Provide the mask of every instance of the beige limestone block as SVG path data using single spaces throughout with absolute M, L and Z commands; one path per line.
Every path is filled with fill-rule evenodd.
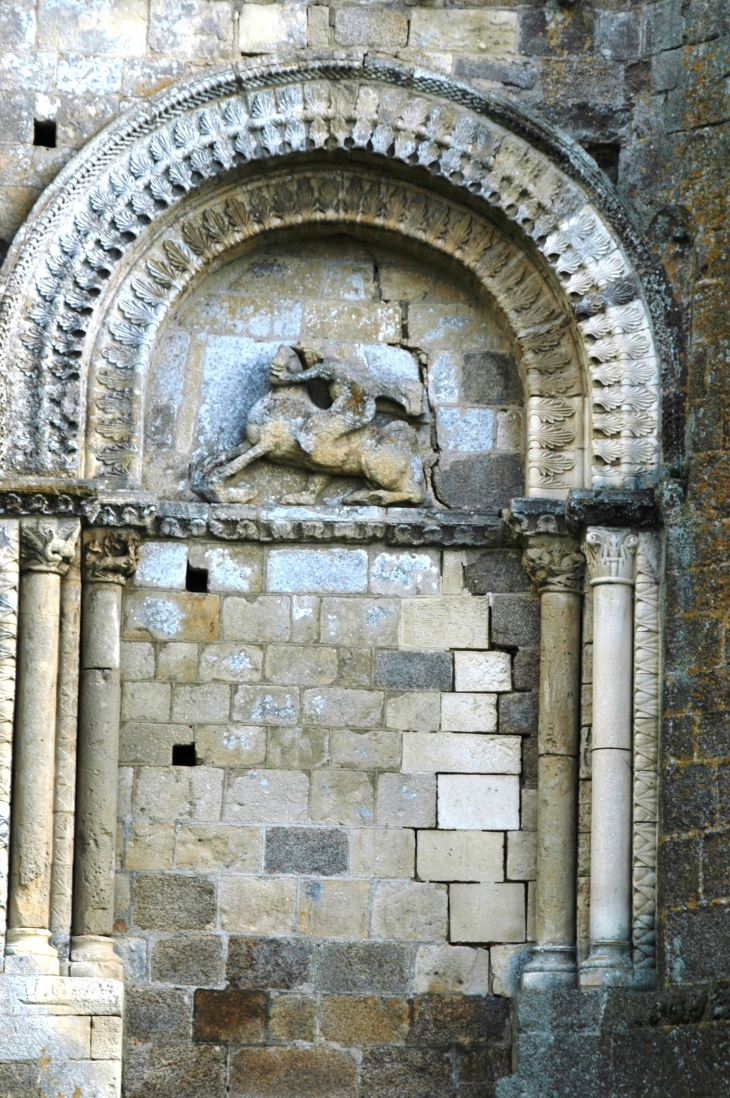
M 504 837 L 502 832 L 472 831 L 423 831 L 418 832 L 418 846 L 417 861 L 418 875 L 423 881 L 445 881 L 499 882 L 504 879 Z
M 388 728 L 406 730 L 431 732 L 439 730 L 440 720 L 441 707 L 439 694 L 432 692 L 415 692 L 402 694 L 389 698 L 386 704 L 385 723 Z
M 345 770 L 329 769 L 312 772 L 311 817 L 314 822 L 356 826 L 372 824 L 374 812 L 374 793 L 371 777 L 362 773 Z
M 475 734 L 442 732 L 434 733 L 404 732 L 402 772 L 440 772 L 500 774 L 504 773 L 519 774 L 521 769 L 521 738 L 513 736 L 491 736 Z
M 524 831 L 535 831 L 537 827 L 538 791 L 535 789 L 523 788 L 521 792 L 521 829 Z
M 369 896 L 370 887 L 368 881 L 336 880 L 302 882 L 300 893 L 298 929 L 301 934 L 323 937 L 363 938 L 368 936 Z
M 171 695 L 171 687 L 168 683 L 152 682 L 127 682 L 122 685 L 122 696 L 121 719 L 125 721 L 143 720 L 162 723 L 168 721 L 170 717 Z
M 268 591 L 292 594 L 299 593 L 363 593 L 367 591 L 368 555 L 365 549 L 329 548 L 276 548 L 268 551 L 266 565 L 266 587 Z
M 209 872 L 215 870 L 227 870 L 243 873 L 256 873 L 259 867 L 261 844 L 261 829 L 218 823 L 188 824 L 177 827 L 176 834 L 175 863 L 177 869 L 194 870 L 201 872 Z
M 240 876 L 223 876 L 219 884 L 219 906 L 221 926 L 224 930 L 255 934 L 286 934 L 293 932 L 296 900 L 296 878 L 267 878 Z
M 200 681 L 235 682 L 257 682 L 261 679 L 263 659 L 263 652 L 261 648 L 242 644 L 221 643 L 206 646 L 202 649 L 200 657 Z
M 430 828 L 435 826 L 436 818 L 436 775 L 428 773 L 410 774 L 411 775 L 385 773 L 378 776 L 377 811 L 377 822 L 380 826 Z
M 126 843 L 124 858 L 124 865 L 127 870 L 172 869 L 174 837 L 174 830 L 172 824 L 134 822 L 131 826 L 131 832 Z
M 328 685 L 337 678 L 338 668 L 337 654 L 334 648 L 319 646 L 268 645 L 264 669 L 267 680 L 284 685 L 296 684 L 306 686 Z
M 394 770 L 400 768 L 402 749 L 400 733 L 392 731 L 357 731 L 343 730 L 330 733 L 330 758 L 332 766 L 339 766 L 367 770 Z
M 382 717 L 384 696 L 383 692 L 332 687 L 318 689 L 308 689 L 303 692 L 303 723 L 339 728 L 345 727 L 370 729 L 382 725 Z
M 125 723 L 120 730 L 119 763 L 128 765 L 139 764 L 154 766 L 165 766 L 170 765 L 173 744 L 193 743 L 194 737 L 192 728 L 188 726 L 163 723 L 150 723 L 143 721 Z
M 480 883 L 476 884 L 454 884 L 450 886 L 450 941 L 455 942 L 521 942 L 525 940 L 525 885 L 521 883 Z
M 291 642 L 298 644 L 315 644 L 319 639 L 320 623 L 320 610 L 321 600 L 317 596 L 307 595 L 293 595 L 292 599 L 291 618 Z
M 303 770 L 326 766 L 328 762 L 328 733 L 325 729 L 311 728 L 306 729 L 282 727 L 268 729 L 267 763 L 271 767 L 276 767 Z
M 311 301 L 305 304 L 302 321 L 302 338 L 306 339 L 395 344 L 399 343 L 401 336 L 401 311 L 398 306 L 363 302 Z
M 207 766 L 248 767 L 266 762 L 266 732 L 264 728 L 234 724 L 198 726 L 195 735 L 196 755 L 199 763 Z
M 155 678 L 155 656 L 152 644 L 141 642 L 123 642 L 121 646 L 121 674 L 123 679 L 136 681 Z
M 194 544 L 188 548 L 188 560 L 192 567 L 208 570 L 208 590 L 213 593 L 231 593 L 252 594 L 261 591 L 263 566 L 263 551 L 261 547 L 249 545 L 235 545 L 229 546 Z
M 132 794 L 135 770 L 130 767 L 120 766 L 118 769 L 117 792 L 117 816 L 119 820 L 124 819 L 131 815 L 132 811 Z
M 221 622 L 221 634 L 223 639 L 257 643 L 280 642 L 289 640 L 291 627 L 291 600 L 289 596 L 261 595 L 251 602 L 242 597 L 228 596 L 223 599 Z
M 307 43 L 307 24 L 306 9 L 301 5 L 248 3 L 240 8 L 239 39 L 240 50 L 244 54 L 259 54 L 277 51 L 304 48 Z
M 296 725 L 299 715 L 299 698 L 297 689 L 289 690 L 281 686 L 241 686 L 235 690 L 233 698 L 232 715 L 234 720 L 245 724 L 256 725 L 291 726 Z
M 516 996 L 520 987 L 520 978 L 524 967 L 532 955 L 532 950 L 524 945 L 507 945 L 502 944 L 491 946 L 490 955 L 492 970 L 492 988 L 493 994 L 510 998 Z
M 487 597 L 473 597 L 443 596 L 438 598 L 404 599 L 401 607 L 400 641 L 402 647 L 425 649 L 431 648 L 484 649 L 489 648 L 488 637 L 489 607 Z
M 347 6 L 335 12 L 335 41 L 337 45 L 348 47 L 369 46 L 388 52 L 406 44 L 408 39 L 408 17 L 406 12 L 375 8 L 362 8 Z
M 454 652 L 455 690 L 461 692 L 507 692 L 512 691 L 511 657 L 508 652 L 498 651 L 478 652 L 474 651 L 458 652 Z
M 131 585 L 135 587 L 148 587 L 182 591 L 185 589 L 187 558 L 187 546 L 181 542 L 165 542 L 145 541 L 139 546 L 137 567 L 131 579 Z
M 157 678 L 163 680 L 183 682 L 195 681 L 198 676 L 198 645 L 194 643 L 178 642 L 173 642 L 168 644 L 160 645 L 158 650 L 157 671 Z
M 510 831 L 507 835 L 507 879 L 512 880 L 522 880 L 535 881 L 537 874 L 537 837 L 536 832 L 524 831 Z
M 537 882 L 533 880 L 528 882 L 527 904 L 526 917 L 526 936 L 527 940 L 533 942 L 537 940 Z
M 438 779 L 438 829 L 489 830 L 516 830 L 519 826 L 519 777 L 511 775 L 439 774 Z
M 376 595 L 403 597 L 416 596 L 438 596 L 440 592 L 440 566 L 439 553 L 434 550 L 386 550 L 375 554 L 370 563 L 370 591 Z
M 500 451 L 521 450 L 523 443 L 523 415 L 519 409 L 505 409 L 497 412 L 496 421 L 497 425 L 496 436 L 496 449 Z
M 193 684 L 187 685 L 178 684 L 173 691 L 172 720 L 181 723 L 227 722 L 230 718 L 231 700 L 231 691 L 227 685 L 211 684 Z
M 442 945 L 425 945 L 419 947 L 416 954 L 414 981 L 414 993 L 419 994 L 446 994 L 489 995 L 490 954 L 488 950 L 464 946 Z
M 409 43 L 412 47 L 425 50 L 462 51 L 473 54 L 483 50 L 486 55 L 503 54 L 513 54 L 517 52 L 517 12 L 477 9 L 464 10 L 417 8 L 412 11 Z
M 163 594 L 153 594 L 144 590 L 130 590 L 124 597 L 124 637 L 129 640 L 190 641 L 213 641 L 218 638 L 219 622 L 219 597 L 215 595 L 184 592 L 167 592 Z
M 352 834 L 352 873 L 354 877 L 403 878 L 410 878 L 414 876 L 415 854 L 415 833 L 412 829 L 378 828 L 356 828 Z
M 97 1016 L 91 1018 L 91 1033 L 90 1054 L 92 1060 L 112 1060 L 122 1061 L 122 1047 L 123 1033 L 122 1018 L 115 1016 Z
M 539 883 L 537 894 L 537 926 L 538 940 L 542 943 L 573 944 L 575 935 L 575 902 L 566 903 L 566 897 L 573 898 L 576 863 L 576 829 L 575 794 L 577 782 L 577 759 L 567 755 L 540 756 L 538 763 L 538 821 L 537 844 L 537 876 Z
M 201 820 L 215 820 L 220 818 L 224 770 L 208 767 L 144 767 L 139 769 L 134 798 L 135 814 L 139 817 L 162 820 L 194 818 Z
M 444 595 L 464 595 L 464 568 L 465 562 L 463 550 L 443 550 L 442 590 Z
M 323 598 L 321 606 L 321 638 L 323 642 L 341 645 L 395 647 L 398 641 L 399 600 L 383 598 Z
M 477 693 L 441 694 L 441 729 L 450 732 L 494 732 L 498 731 L 497 714 L 497 695 Z
M 251 823 L 285 824 L 306 822 L 308 817 L 309 779 L 306 774 L 298 771 L 255 769 L 236 777 L 232 780 L 226 793 L 224 817 L 228 819 Z
M 329 19 L 329 7 L 318 6 L 310 6 L 307 10 L 308 21 L 307 26 L 307 45 L 311 48 L 328 47 L 331 37 Z
M 442 350 L 447 352 L 454 350 L 454 330 L 458 330 L 462 345 L 468 344 L 475 350 L 483 349 L 494 350 L 494 330 L 489 330 L 483 312 L 478 307 L 462 301 L 444 302 L 421 302 L 409 305 L 408 314 L 408 346 L 426 349 L 430 353 Z
M 448 911 L 448 891 L 444 885 L 418 882 L 382 881 L 374 885 L 371 937 L 424 941 L 445 939 L 447 935 Z

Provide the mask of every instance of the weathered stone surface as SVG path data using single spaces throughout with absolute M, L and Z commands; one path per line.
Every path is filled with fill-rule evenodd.
M 487 511 L 498 511 L 508 506 L 511 499 L 522 494 L 524 486 L 524 476 L 521 456 L 517 454 L 503 454 L 495 453 L 443 458 L 434 470 L 434 486 L 439 499 L 449 507 L 475 508 Z
M 485 995 L 489 993 L 490 954 L 488 950 L 461 946 L 443 945 L 425 945 L 419 947 L 416 955 L 414 981 L 414 993 Z
M 258 643 L 285 641 L 289 639 L 291 624 L 291 599 L 287 596 L 261 595 L 251 602 L 244 598 L 229 596 L 223 599 L 221 619 L 221 635 L 222 639 Z
M 185 1041 L 190 1038 L 192 1010 L 192 998 L 188 992 L 172 988 L 137 987 L 128 989 L 125 999 L 125 1019 L 127 1039 L 133 1043 L 146 1044 L 161 1038 L 170 1041 Z
M 402 753 L 402 737 L 398 732 L 380 731 L 367 732 L 345 730 L 332 732 L 330 736 L 330 756 L 333 766 L 350 767 L 355 769 L 372 770 L 377 769 L 396 770 L 400 768 Z
M 446 652 L 387 651 L 376 651 L 375 660 L 375 685 L 396 690 L 451 690 L 453 682 L 453 670 L 451 654 Z
M 239 724 L 215 724 L 198 726 L 194 736 L 197 759 L 201 765 L 215 767 L 247 767 L 265 762 L 267 750 L 266 729 Z M 186 742 L 178 736 L 175 742 Z
M 440 564 L 437 553 L 432 550 L 404 552 L 387 551 L 375 554 L 370 563 L 370 589 L 373 594 L 398 597 L 436 595 L 440 594 Z
M 361 943 L 333 942 L 318 946 L 316 952 L 316 985 L 321 991 L 348 994 L 403 995 L 407 994 L 410 978 L 410 946 L 392 943 L 365 942 Z
M 309 1048 L 288 1048 L 242 1049 L 232 1057 L 230 1093 L 238 1098 L 296 1098 L 303 1093 L 312 1094 L 326 1094 L 332 1098 L 357 1098 L 357 1077 L 355 1060 L 349 1053 L 325 1046 Z
M 403 999 L 330 995 L 322 998 L 320 1029 L 324 1038 L 342 1045 L 379 1044 L 402 1043 L 407 1036 L 410 1022 L 408 1004 Z
M 539 603 L 535 596 L 494 595 L 491 605 L 491 639 L 493 644 L 506 647 L 538 647 L 540 642 L 540 616 Z
M 537 732 L 539 701 L 537 691 L 521 693 L 500 694 L 498 704 L 499 733 L 527 736 Z
M 429 733 L 405 732 L 403 736 L 403 773 L 424 772 L 486 774 L 519 773 L 521 768 L 521 742 L 517 736 L 490 736 L 449 732 Z
M 331 644 L 394 646 L 398 643 L 399 604 L 397 600 L 384 598 L 366 599 L 323 598 L 321 609 L 321 640 Z
M 442 597 L 430 599 L 407 599 L 402 602 L 400 640 L 403 647 L 426 649 L 437 643 L 440 648 L 488 648 L 488 599 L 467 599 L 456 597 Z
M 270 681 L 287 685 L 299 684 L 305 686 L 327 685 L 337 679 L 338 669 L 336 649 L 323 647 L 308 647 L 278 646 L 270 645 L 267 649 L 265 668 L 266 678 Z
M 166 1094 L 174 1093 L 179 1098 L 197 1098 L 202 1094 L 215 1098 L 226 1098 L 226 1053 L 222 1047 L 172 1044 L 174 1045 L 151 1045 L 130 1050 L 125 1060 L 123 1077 L 125 1093 L 133 1098 L 162 1098 Z
M 219 644 L 207 646 L 203 649 L 200 656 L 200 679 L 204 681 L 221 682 L 258 682 L 262 675 L 263 654 L 260 648 L 248 645 L 236 644 Z M 271 673 L 267 669 L 267 678 L 278 681 Z
M 143 591 L 129 593 L 125 600 L 125 617 L 124 636 L 130 640 L 193 641 L 215 641 L 218 637 L 219 597 L 215 595 L 195 594 L 187 592 L 174 592 L 153 595 Z
M 244 989 L 270 988 L 288 990 L 310 983 L 313 945 L 306 940 L 290 938 L 244 937 L 233 935 L 229 938 L 226 971 L 226 980 L 232 987 Z
M 381 724 L 384 697 L 382 692 L 348 689 L 332 687 L 319 689 L 310 689 L 303 692 L 302 712 L 305 723 L 333 727 L 373 728 Z M 289 723 L 281 721 L 276 722 L 272 720 L 271 723 Z
M 414 997 L 413 1005 L 413 1018 L 409 1042 L 416 1045 L 443 1045 L 454 1043 L 468 1046 L 476 1043 L 493 1042 L 506 1046 L 509 1041 L 509 1005 L 504 1001 L 488 996 L 474 996 L 456 997 L 433 994 Z
M 312 776 L 311 815 L 313 822 L 357 826 L 367 825 L 373 823 L 374 807 L 374 790 L 371 776 L 353 770 L 316 770 Z
M 221 991 L 200 989 L 195 992 L 193 1019 L 193 1037 L 195 1041 L 218 1043 L 231 1042 L 237 1044 L 263 1044 L 266 1036 L 267 995 L 259 991 L 225 990 Z
M 414 876 L 415 860 L 415 833 L 407 828 L 400 829 L 386 828 L 356 828 L 352 834 L 352 874 L 357 877 L 410 878 Z
M 320 937 L 365 938 L 368 934 L 369 883 L 364 881 L 316 880 L 305 883 L 300 892 L 298 929 L 300 933 Z
M 435 826 L 436 806 L 436 779 L 434 774 L 414 774 L 410 775 L 380 774 L 378 781 L 376 820 L 378 825 L 401 827 L 431 827 Z
M 495 732 L 504 730 L 498 726 L 497 713 L 497 694 L 457 693 L 453 694 L 441 694 L 441 726 L 444 731 L 453 732 Z
M 136 877 L 133 888 L 134 917 L 135 925 L 142 929 L 175 930 L 200 930 L 212 928 L 215 918 L 215 890 L 212 882 L 205 878 L 179 875 L 168 875 L 144 874 Z
M 355 593 L 366 591 L 368 582 L 368 564 L 367 551 L 360 549 L 302 549 L 274 549 L 268 555 L 266 569 L 266 590 L 275 592 L 294 593 L 309 592 L 327 594 L 340 592 Z
M 366 1050 L 363 1055 L 361 1078 L 364 1093 L 373 1098 L 418 1098 L 425 1093 L 432 1098 L 446 1098 L 453 1094 L 453 1070 L 448 1052 L 438 1049 L 426 1049 L 389 1047 Z
M 289 994 L 278 994 L 270 997 L 268 1021 L 270 1040 L 280 1043 L 287 1043 L 298 1041 L 313 1042 L 315 1033 L 317 1005 L 313 999 L 304 996 Z
M 176 865 L 178 869 L 206 872 L 223 869 L 239 872 L 256 872 L 259 864 L 261 841 L 259 829 L 249 828 L 217 823 L 202 823 L 180 826 L 176 832 Z
M 502 881 L 504 874 L 504 838 L 501 832 L 471 831 L 431 831 L 423 830 L 418 832 L 418 847 L 417 864 L 419 877 L 423 880 L 450 881 Z
M 474 830 L 516 830 L 519 825 L 519 777 L 510 775 L 439 774 L 438 779 L 438 812 L 439 828 Z
M 450 889 L 450 922 L 449 937 L 452 942 L 519 942 L 525 940 L 525 886 L 520 883 L 482 883 L 478 884 L 453 884 Z
M 223 977 L 223 951 L 221 938 L 215 935 L 197 936 L 182 935 L 157 941 L 152 948 L 151 957 L 151 973 L 153 981 L 161 983 L 195 986 L 220 984 Z
M 305 875 L 331 876 L 346 873 L 348 866 L 348 838 L 344 831 L 320 828 L 268 828 L 266 832 L 265 859 L 265 871 L 272 873 L 291 873 Z
M 377 937 L 424 941 L 439 940 L 447 936 L 448 894 L 445 886 L 418 882 L 392 882 L 382 881 L 375 886 L 372 908 L 372 936 Z
M 241 686 L 234 692 L 231 713 L 233 719 L 249 725 L 261 724 L 268 725 L 296 725 L 299 715 L 298 690 L 289 690 L 280 686 Z M 228 717 L 219 717 L 224 720 Z
M 419 731 L 436 731 L 440 724 L 440 698 L 421 693 L 405 693 L 388 699 L 386 703 L 385 723 L 388 728 Z
M 267 878 L 239 876 L 222 877 L 219 884 L 219 907 L 221 927 L 225 930 L 256 934 L 287 934 L 293 931 L 296 900 L 296 880 L 291 878 Z

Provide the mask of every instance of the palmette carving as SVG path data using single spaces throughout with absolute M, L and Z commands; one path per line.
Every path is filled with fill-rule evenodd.
M 639 541 L 638 536 L 629 530 L 598 527 L 592 527 L 587 530 L 585 538 L 585 551 L 591 584 L 606 583 L 618 583 L 633 584 L 635 572 L 635 558 Z
M 564 537 L 538 536 L 531 537 L 523 556 L 523 566 L 538 592 L 555 591 L 578 594 L 582 592 L 585 567 L 585 558 L 578 543 Z
M 20 568 L 25 571 L 48 572 L 65 575 L 75 554 L 79 530 L 78 521 L 68 525 L 53 520 L 20 522 Z
M 595 484 L 630 484 L 656 469 L 658 367 L 650 326 L 618 239 L 581 188 L 546 157 L 492 119 L 488 101 L 441 76 L 371 61 L 367 76 L 359 60 L 251 65 L 208 75 L 165 94 L 136 117 L 124 118 L 69 174 L 34 222 L 11 272 L 0 318 L 0 332 L 18 403 L 29 410 L 23 422 L 8 432 L 11 467 L 27 469 L 31 454 L 35 468 L 61 473 L 78 471 L 81 406 L 80 352 L 106 306 L 104 288 L 132 241 L 205 182 L 246 162 L 322 149 L 363 149 L 377 156 L 418 165 L 502 211 L 537 243 L 569 295 L 581 294 L 591 320 L 578 336 L 592 365 L 597 415 L 604 415 L 599 402 L 607 398 L 617 415 L 598 421 L 594 431 L 593 472 Z M 124 411 L 130 396 L 121 378 L 110 382 L 102 466 L 122 478 L 133 466 L 134 436 Z M 533 282 L 523 279 L 513 290 L 515 309 L 526 317 L 516 334 L 524 341 L 567 321 L 565 306 L 543 308 Z M 535 487 L 570 486 L 576 454 L 542 445 L 533 465 Z M 472 235 L 462 243 L 463 224 L 452 222 L 443 235 L 444 250 L 460 252 L 495 277 L 502 264 L 507 279 L 517 272 L 495 251 L 480 258 L 481 242 Z M 301 220 L 337 220 L 336 204 L 323 189 L 313 205 L 303 202 L 295 216 Z M 189 260 L 174 241 L 157 272 L 174 287 Z M 139 330 L 120 321 L 119 342 L 134 356 Z M 566 392 L 545 373 L 541 395 L 554 396 Z M 626 308 L 639 326 L 627 334 L 625 317 L 610 314 Z M 287 196 L 283 194 L 274 210 L 288 219 Z M 213 235 L 222 228 L 211 217 L 207 228 Z M 19 307 L 25 314 L 20 343 Z M 617 386 L 627 393 L 618 404 Z M 398 211 L 396 195 L 387 198 Z
M 140 536 L 136 532 L 116 530 L 94 530 L 87 535 L 84 542 L 83 563 L 83 573 L 85 581 L 115 583 L 124 585 L 127 579 L 136 569 L 138 562 L 138 551 Z

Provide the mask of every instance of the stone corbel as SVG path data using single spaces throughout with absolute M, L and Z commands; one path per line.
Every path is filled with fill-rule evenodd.
M 122 587 L 136 568 L 139 535 L 129 530 L 89 530 L 84 538 L 82 565 L 82 614 L 76 823 L 72 933 L 70 975 L 122 978 L 122 965 L 114 953 L 112 940 L 116 821 L 116 803 L 120 696 L 120 631 Z

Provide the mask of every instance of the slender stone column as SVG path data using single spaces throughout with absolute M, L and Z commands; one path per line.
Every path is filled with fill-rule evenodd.
M 585 547 L 594 602 L 592 784 L 590 926 L 590 955 L 580 968 L 580 986 L 628 986 L 632 981 L 631 949 L 632 907 L 631 901 L 632 759 L 633 590 L 638 537 L 629 530 L 594 527 L 586 530 Z
M 53 825 L 56 717 L 61 576 L 67 571 L 75 550 L 79 526 L 46 519 L 21 522 L 20 566 L 21 570 L 18 677 L 11 842 L 11 882 L 5 970 L 13 972 L 58 974 L 58 956 L 49 939 Z
M 84 540 L 83 575 L 76 821 L 73 914 L 70 975 L 122 978 L 121 964 L 114 953 L 112 940 L 115 857 L 118 747 L 120 696 L 120 627 L 122 587 L 137 565 L 138 536 L 127 531 L 91 531 Z
M 540 701 L 539 705 L 536 926 L 537 944 L 522 974 L 523 988 L 575 987 L 576 978 L 575 924 L 576 896 L 577 763 L 579 744 L 581 597 L 585 559 L 577 542 L 563 536 L 536 535 L 530 538 L 522 562 L 541 596 Z

